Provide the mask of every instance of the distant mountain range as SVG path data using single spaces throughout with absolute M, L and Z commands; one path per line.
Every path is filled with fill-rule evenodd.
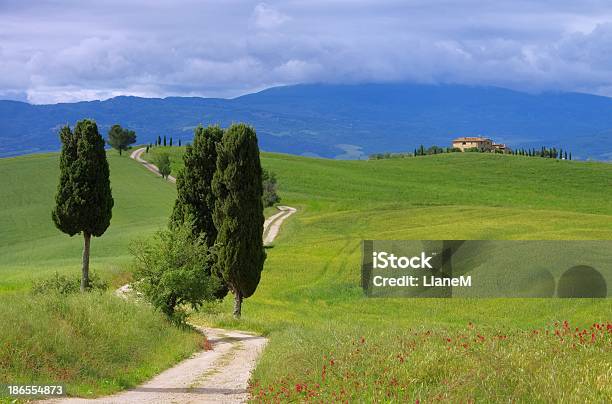
M 346 85 L 313 84 L 277 87 L 232 99 L 186 97 L 144 98 L 122 96 L 103 101 L 34 105 L 13 101 L 0 101 L 0 157 L 59 149 L 58 130 L 64 124 L 72 125 L 81 118 L 94 118 L 104 135 L 115 122 L 136 131 L 139 143 L 153 142 L 158 135 L 172 136 L 175 142 L 180 138 L 185 143 L 191 139 L 194 127 L 214 123 L 226 126 L 233 122 L 246 122 L 256 127 L 262 150 L 334 158 L 361 158 L 376 152 L 410 151 L 421 144 L 448 146 L 453 137 L 483 135 L 515 148 L 526 147 L 556 146 L 573 152 L 574 157 L 583 159 L 612 160 L 612 98 L 576 93 L 547 93 L 534 95 L 500 88 L 450 85 L 374 84 Z

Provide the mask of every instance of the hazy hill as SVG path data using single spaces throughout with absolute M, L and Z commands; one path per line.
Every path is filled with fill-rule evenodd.
M 110 100 L 49 105 L 33 105 L 12 101 L 0 101 L 0 157 L 38 151 L 55 150 L 59 147 L 57 132 L 60 125 L 88 117 L 96 119 L 104 132 L 116 122 L 136 130 L 140 142 L 151 142 L 159 134 L 189 140 L 196 124 L 219 123 L 224 126 L 235 121 L 247 121 L 256 127 L 264 150 L 327 157 L 356 158 L 361 155 L 385 151 L 409 151 L 421 144 L 446 146 L 454 136 L 483 134 L 516 147 L 538 147 L 545 145 L 569 148 L 577 158 L 612 159 L 612 98 L 573 93 L 549 93 L 534 95 L 498 88 L 445 85 L 373 84 L 351 85 L 335 85 L 318 84 L 278 87 L 232 99 L 177 97 L 158 99 L 131 97 L 117 97 Z

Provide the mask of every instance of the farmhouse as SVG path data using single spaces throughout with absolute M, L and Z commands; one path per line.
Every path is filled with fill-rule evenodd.
M 509 152 L 511 149 L 504 144 L 494 142 L 490 139 L 485 137 L 458 137 L 452 141 L 452 147 L 465 151 L 471 149 L 477 149 L 481 151 L 496 151 Z

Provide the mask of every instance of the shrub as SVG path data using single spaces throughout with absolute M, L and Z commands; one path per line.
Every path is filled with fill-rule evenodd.
M 66 295 L 79 292 L 81 281 L 79 277 L 71 278 L 67 276 L 58 274 L 56 271 L 53 277 L 33 282 L 32 293 L 35 294 L 55 294 Z M 106 291 L 108 288 L 108 283 L 91 272 L 89 282 L 88 291 Z
M 135 259 L 135 287 L 154 307 L 162 312 L 175 322 L 180 323 L 185 322 L 186 314 L 181 306 L 188 305 L 195 310 L 199 308 L 204 301 L 214 300 L 214 293 L 219 287 L 219 279 L 210 276 L 212 266 L 214 262 L 214 253 L 206 246 L 203 236 L 195 237 L 191 235 L 190 224 L 167 230 L 159 230 L 151 241 L 143 240 L 133 242 L 129 249 Z

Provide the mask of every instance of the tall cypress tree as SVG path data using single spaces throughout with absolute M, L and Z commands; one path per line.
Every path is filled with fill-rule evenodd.
M 213 219 L 218 232 L 217 240 L 218 246 L 217 267 L 225 282 L 234 294 L 235 301 L 233 315 L 240 318 L 242 301 L 254 293 L 258 285 L 266 256 L 262 238 L 264 218 L 262 200 L 262 171 L 256 134 L 253 128 L 244 124 L 234 124 L 226 131 L 218 148 L 217 168 L 213 177 L 212 187 L 216 198 Z
M 82 232 L 84 239 L 84 245 L 82 261 L 82 268 L 81 291 L 85 291 L 89 286 L 89 264 L 91 236 L 98 237 L 104 233 L 110 224 L 114 202 L 112 196 L 109 177 L 109 168 L 104 147 L 104 140 L 98 131 L 96 123 L 92 120 L 85 119 L 77 123 L 73 134 L 68 126 L 61 129 L 60 136 L 62 143 L 62 150 L 60 156 L 60 180 L 56 197 L 56 205 L 52 213 L 52 218 L 57 228 L 63 232 L 71 236 Z
M 184 167 L 178 174 L 176 179 L 177 197 L 170 220 L 170 227 L 174 228 L 187 223 L 192 226 L 191 231 L 195 237 L 203 236 L 206 246 L 213 247 L 217 237 L 217 230 L 213 221 L 213 214 L 215 198 L 211 185 L 216 168 L 217 152 L 217 147 L 223 137 L 223 130 L 218 126 L 210 126 L 206 128 L 199 126 L 195 129 L 193 145 L 187 145 L 183 157 Z M 221 281 L 220 288 L 215 292 L 215 297 L 222 298 L 228 294 L 228 287 Z M 221 274 L 214 274 L 220 278 Z
M 206 128 L 199 126 L 195 130 L 193 144 L 187 146 L 183 156 L 184 168 L 178 173 L 176 182 L 177 192 L 177 197 L 171 217 L 171 226 L 183 224 L 187 221 L 192 221 L 194 235 L 203 235 L 208 246 L 214 245 L 217 235 L 217 230 L 213 221 L 213 214 L 215 197 L 213 193 L 211 185 L 216 168 L 217 154 L 217 147 L 223 136 L 223 130 L 218 126 L 210 126 Z

